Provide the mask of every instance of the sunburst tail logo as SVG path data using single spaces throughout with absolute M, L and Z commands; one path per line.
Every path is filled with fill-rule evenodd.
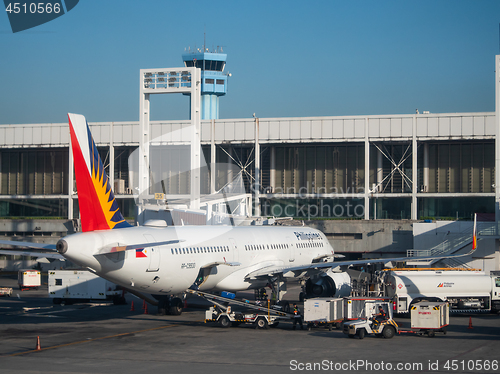
M 75 175 L 78 192 L 78 198 L 81 220 L 82 231 L 106 230 L 126 227 L 130 227 L 120 212 L 110 185 L 109 179 L 105 171 L 89 128 L 84 116 L 73 114 L 68 114 L 75 170 Z

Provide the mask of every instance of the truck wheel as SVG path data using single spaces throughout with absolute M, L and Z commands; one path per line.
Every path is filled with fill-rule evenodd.
M 435 336 L 435 332 L 431 330 L 432 331 L 428 331 L 428 337 L 432 338 L 433 337 Z
M 171 315 L 181 315 L 183 310 L 183 306 L 182 301 L 180 298 L 173 298 L 170 302 L 170 306 L 169 310 Z
M 383 337 L 387 339 L 393 338 L 395 334 L 395 330 L 393 326 L 385 326 L 382 332 Z
M 219 323 L 221 327 L 227 328 L 231 326 L 231 323 L 228 317 L 224 315 L 225 316 L 221 316 L 220 320 L 219 318 Z
M 358 330 L 358 335 L 359 339 L 364 339 L 365 335 L 365 329 L 363 328 Z
M 265 317 L 258 317 L 255 323 L 255 328 L 260 329 L 267 329 L 268 327 L 268 323 Z

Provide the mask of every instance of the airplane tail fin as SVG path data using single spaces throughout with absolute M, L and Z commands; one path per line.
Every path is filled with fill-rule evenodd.
M 120 211 L 111 188 L 109 180 L 99 155 L 88 125 L 84 116 L 75 114 L 68 114 L 69 123 L 73 154 L 76 180 L 78 192 L 78 199 L 80 211 L 82 231 L 106 230 L 127 227 L 131 227 L 125 220 Z

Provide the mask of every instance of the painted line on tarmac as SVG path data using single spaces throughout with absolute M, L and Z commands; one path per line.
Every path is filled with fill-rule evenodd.
M 141 330 L 125 333 L 117 334 L 103 337 L 95 338 L 69 343 L 43 348 L 36 350 L 36 349 L 23 352 L 13 353 L 15 354 L 9 354 L 9 356 L 16 356 L 33 353 L 39 352 L 47 350 L 60 348 L 80 344 L 87 343 L 95 341 L 125 336 L 129 335 L 163 329 L 173 327 L 180 326 L 178 325 L 167 325 L 163 326 Z

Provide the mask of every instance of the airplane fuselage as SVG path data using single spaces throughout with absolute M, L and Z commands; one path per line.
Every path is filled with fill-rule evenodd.
M 245 277 L 249 274 L 268 266 L 277 267 L 308 265 L 315 259 L 324 256 L 333 256 L 333 249 L 322 232 L 304 227 L 268 227 L 264 226 L 248 227 L 218 226 L 183 226 L 181 227 L 134 227 L 117 230 L 108 230 L 79 233 L 64 238 L 68 249 L 64 256 L 74 263 L 90 268 L 97 274 L 113 282 L 138 291 L 153 294 L 179 294 L 191 287 L 200 275 L 200 269 L 205 268 L 207 277 L 198 285 L 201 290 L 217 289 L 216 290 L 236 291 L 265 286 L 266 280 L 252 280 Z M 174 244 L 148 247 L 114 253 L 98 254 L 101 248 L 120 245 L 131 245 L 143 243 L 156 243 L 166 241 L 179 241 Z

